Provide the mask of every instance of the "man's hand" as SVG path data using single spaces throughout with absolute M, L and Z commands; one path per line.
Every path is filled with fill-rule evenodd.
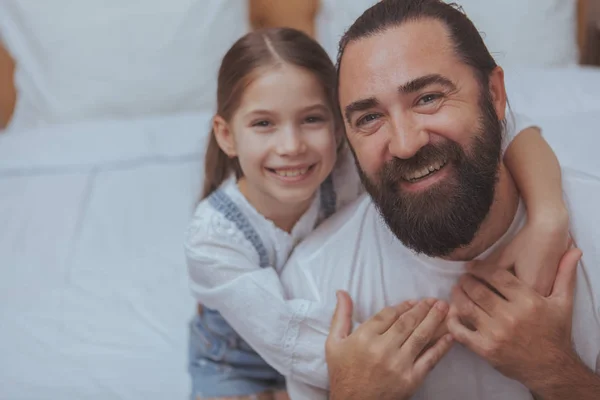
M 432 347 L 428 347 L 438 327 L 443 323 L 448 310 L 448 304 L 432 299 L 415 302 L 405 302 L 395 307 L 386 307 L 351 333 L 352 301 L 347 293 L 339 291 L 337 307 L 333 317 L 330 333 L 326 343 L 326 355 L 329 371 L 331 400 L 389 399 L 398 400 L 409 398 L 419 387 L 427 375 L 452 346 L 452 339 L 450 335 L 446 335 L 437 341 Z
M 547 384 L 557 374 L 561 374 L 561 365 L 572 364 L 577 358 L 571 343 L 571 332 L 575 278 L 577 265 L 582 253 L 577 249 L 571 249 L 562 258 L 552 292 L 548 298 L 544 298 L 508 271 L 494 266 L 475 265 L 471 271 L 471 275 L 465 275 L 454 289 L 452 295 L 452 302 L 448 323 L 449 330 L 455 339 L 486 359 L 505 376 L 518 380 L 535 393 L 543 394 Z M 474 331 L 464 326 L 468 324 Z

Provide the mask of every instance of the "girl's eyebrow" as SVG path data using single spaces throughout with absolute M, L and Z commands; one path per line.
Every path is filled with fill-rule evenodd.
M 321 103 L 317 103 L 310 106 L 305 107 L 303 110 L 304 111 L 309 111 L 318 109 L 324 111 L 329 111 L 329 107 L 326 105 Z
M 301 112 L 306 112 L 316 110 L 325 111 L 329 111 L 329 107 L 326 105 L 322 103 L 317 103 L 305 107 L 301 109 Z M 254 109 L 249 111 L 246 115 L 267 115 L 275 113 L 273 110 L 263 109 Z

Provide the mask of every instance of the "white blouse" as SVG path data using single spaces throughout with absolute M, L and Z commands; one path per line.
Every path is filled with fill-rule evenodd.
M 217 201 L 203 200 L 198 206 L 186 235 L 185 246 L 192 293 L 199 303 L 220 313 L 231 326 L 263 359 L 284 376 L 304 380 L 303 376 L 310 376 L 295 361 L 295 348 L 303 339 L 313 344 L 315 334 L 326 336 L 334 305 L 325 306 L 315 302 L 299 299 L 286 299 L 279 275 L 294 247 L 309 234 L 327 215 L 327 203 L 333 203 L 336 211 L 355 200 L 363 191 L 351 152 L 346 149 L 340 156 L 331 177 L 331 185 L 327 187 L 327 181 L 322 185 L 308 209 L 295 225 L 290 233 L 281 230 L 257 211 L 246 199 L 240 191 L 233 176 L 220 187 Z M 303 358 L 311 355 L 302 354 Z

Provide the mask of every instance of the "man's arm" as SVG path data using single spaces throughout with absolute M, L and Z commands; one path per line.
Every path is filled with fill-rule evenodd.
M 549 375 L 547 381 L 542 384 L 538 389 L 532 388 L 532 392 L 534 392 L 537 399 L 544 400 L 594 400 L 600 398 L 600 377 L 584 365 L 582 361 L 576 356 L 571 356 L 557 361 L 556 368 L 553 374 Z
M 250 0 L 250 17 L 253 29 L 257 29 L 275 27 L 285 27 L 294 28 L 302 31 L 314 38 L 315 32 L 315 19 L 319 9 L 320 0 Z

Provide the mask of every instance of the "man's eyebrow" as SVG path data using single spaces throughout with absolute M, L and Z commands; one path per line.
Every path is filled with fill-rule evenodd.
M 352 114 L 358 112 L 366 110 L 375 107 L 379 105 L 379 101 L 376 98 L 372 97 L 370 98 L 362 99 L 351 103 L 345 107 L 344 112 L 345 117 L 348 123 L 351 124 L 351 118 Z
M 446 87 L 451 90 L 456 90 L 456 85 L 451 81 L 449 79 L 438 74 L 432 74 L 420 77 L 410 81 L 400 86 L 398 90 L 402 94 L 408 94 L 416 92 L 430 85 L 435 84 L 439 84 Z
M 398 91 L 403 94 L 408 94 L 416 92 L 432 84 L 438 84 L 446 87 L 451 90 L 456 90 L 456 86 L 450 79 L 438 74 L 430 74 L 412 80 L 400 86 Z M 348 124 L 351 124 L 351 114 L 379 106 L 379 101 L 374 97 L 363 99 L 351 103 L 344 108 L 344 115 Z

